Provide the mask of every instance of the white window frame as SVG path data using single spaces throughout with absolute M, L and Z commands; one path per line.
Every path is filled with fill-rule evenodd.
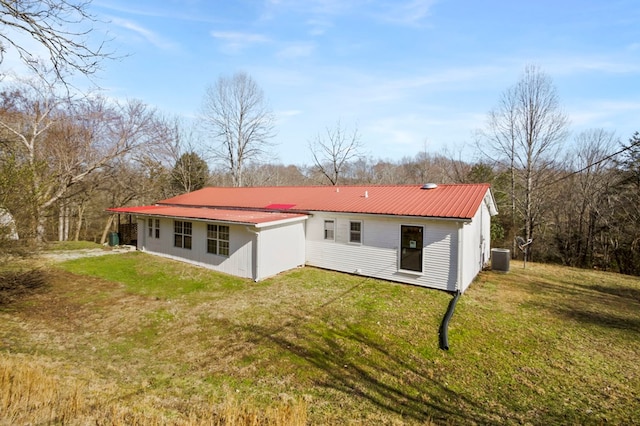
M 327 241 L 335 241 L 336 227 L 336 220 L 334 219 L 324 219 L 323 224 L 323 239 Z M 332 224 L 332 229 L 328 229 L 327 226 L 328 222 Z M 328 238 L 327 233 L 329 230 L 331 233 L 331 238 Z
M 362 245 L 363 243 L 363 221 L 361 220 L 350 220 L 349 223 L 349 240 L 348 240 L 350 244 L 358 245 Z M 359 230 L 357 231 L 352 231 L 351 226 L 355 223 L 359 224 Z M 352 238 L 352 233 L 354 232 L 358 232 L 356 233 L 360 236 L 359 237 L 358 241 L 354 241 Z
M 206 253 L 225 257 L 229 257 L 230 253 L 230 228 L 228 225 L 224 225 L 212 223 L 207 223 Z M 215 244 L 215 252 L 210 250 L 210 242 Z M 226 239 L 222 238 L 226 236 Z
M 160 219 L 148 218 L 147 222 L 148 232 L 148 237 L 150 238 L 154 238 L 159 239 L 160 237 Z
M 193 245 L 193 240 L 192 236 L 193 230 L 193 223 L 191 222 L 179 220 L 174 220 L 174 247 L 186 249 L 191 250 Z M 178 224 L 180 224 L 180 232 L 178 232 Z M 178 244 L 178 238 L 180 238 L 180 244 Z

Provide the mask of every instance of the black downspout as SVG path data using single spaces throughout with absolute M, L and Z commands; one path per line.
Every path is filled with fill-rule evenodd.
M 457 291 L 449 303 L 448 308 L 443 318 L 441 325 L 439 329 L 439 339 L 440 349 L 445 350 L 449 350 L 448 337 L 448 325 L 456 306 L 458 300 L 461 295 L 461 292 Z

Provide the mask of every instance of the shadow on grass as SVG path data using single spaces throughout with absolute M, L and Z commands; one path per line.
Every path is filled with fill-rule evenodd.
M 347 326 L 343 329 L 325 329 L 323 333 L 315 332 L 298 339 L 288 338 L 261 327 L 251 327 L 250 331 L 258 338 L 266 340 L 305 361 L 322 372 L 315 380 L 316 385 L 348 394 L 349 398 L 364 399 L 386 411 L 392 412 L 419 422 L 438 421 L 472 424 L 492 424 L 495 417 L 485 412 L 482 406 L 463 395 L 450 389 L 441 381 L 433 377 L 435 373 L 416 362 L 415 355 L 401 356 L 401 351 L 390 351 L 381 343 L 364 334 L 355 327 Z M 352 353 L 353 347 L 359 348 L 357 355 Z
M 494 424 L 496 417 L 495 413 L 488 412 L 485 407 L 447 386 L 446 379 L 447 372 L 438 368 L 437 363 L 423 357 L 413 348 L 403 349 L 402 344 L 387 343 L 373 333 L 370 328 L 356 324 L 333 325 L 325 321 L 324 309 L 365 283 L 366 279 L 303 315 L 293 315 L 285 325 L 275 328 L 249 324 L 241 327 L 254 343 L 268 343 L 304 362 L 315 370 L 309 375 L 317 386 L 342 393 L 355 402 L 365 400 L 387 412 L 392 412 L 412 421 L 427 422 L 431 421 L 470 424 Z
M 623 330 L 633 331 L 636 333 L 640 333 L 640 318 L 631 318 L 600 311 L 595 311 L 591 309 L 579 308 L 556 307 L 553 310 L 557 313 L 573 320 L 584 323 L 588 323 L 602 327 L 615 328 Z
M 582 288 L 586 290 L 590 290 L 601 293 L 607 295 L 615 296 L 630 300 L 635 300 L 636 302 L 640 302 L 640 288 L 635 288 L 624 286 L 619 286 L 588 285 L 574 284 L 577 286 Z
M 530 291 L 536 294 L 536 300 L 533 305 L 565 318 L 584 323 L 604 327 L 640 332 L 640 307 L 638 303 L 640 299 L 640 290 L 631 287 L 615 286 L 591 285 L 569 282 L 558 284 L 542 280 L 536 280 L 527 284 Z

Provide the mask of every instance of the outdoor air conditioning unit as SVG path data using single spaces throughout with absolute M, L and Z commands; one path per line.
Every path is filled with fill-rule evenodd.
M 495 249 L 491 249 L 491 266 L 492 270 L 500 272 L 509 272 L 510 268 L 510 250 L 498 248 L 493 248 Z

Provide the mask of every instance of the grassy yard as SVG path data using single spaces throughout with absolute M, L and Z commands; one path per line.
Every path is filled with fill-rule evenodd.
M 460 299 L 449 327 L 449 351 L 438 350 L 438 327 L 451 297 L 442 292 L 309 268 L 299 269 L 256 283 L 137 252 L 80 259 L 41 268 L 48 285 L 0 307 L 0 424 L 53 423 L 82 424 L 475 424 L 640 424 L 640 278 L 530 263 L 525 270 L 515 261 L 509 274 L 483 272 Z

